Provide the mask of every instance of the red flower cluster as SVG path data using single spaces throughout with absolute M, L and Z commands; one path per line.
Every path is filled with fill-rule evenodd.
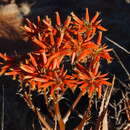
M 69 15 L 63 25 L 58 12 L 56 12 L 56 23 L 57 24 L 53 25 L 51 19 L 47 17 L 42 20 L 38 15 L 37 20 L 37 25 L 27 19 L 27 25 L 22 27 L 25 32 L 29 38 L 33 41 L 36 46 L 38 46 L 38 50 L 27 54 L 26 58 L 25 58 L 15 65 L 16 58 L 9 57 L 4 54 L 0 53 L 0 58 L 4 60 L 1 64 L 1 70 L 0 74 L 11 75 L 15 78 L 17 77 L 20 82 L 23 82 L 28 85 L 31 90 L 35 90 L 39 92 L 42 91 L 49 91 L 51 95 L 52 95 L 58 92 L 65 92 L 67 88 L 74 90 L 78 87 L 82 90 L 83 93 L 89 92 L 89 96 L 92 96 L 95 91 L 97 91 L 99 96 L 101 96 L 102 85 L 106 85 L 110 86 L 112 84 L 105 80 L 109 79 L 105 77 L 108 75 L 99 73 L 100 62 L 101 58 L 106 60 L 110 63 L 112 61 L 112 57 L 108 54 L 111 49 L 107 49 L 106 45 L 102 44 L 101 40 L 102 38 L 102 31 L 108 31 L 100 25 L 101 21 L 102 20 L 98 20 L 99 12 L 97 12 L 95 16 L 90 20 L 89 16 L 88 9 L 86 9 L 86 14 L 83 20 L 79 18 L 72 12 L 70 17 Z M 65 56 L 69 57 L 73 66 L 74 71 L 71 75 L 66 72 L 68 71 L 64 69 L 64 65 L 62 62 Z M 93 39 L 96 34 L 97 30 L 100 30 L 98 34 L 97 41 L 94 43 Z M 87 63 L 87 68 L 83 65 Z

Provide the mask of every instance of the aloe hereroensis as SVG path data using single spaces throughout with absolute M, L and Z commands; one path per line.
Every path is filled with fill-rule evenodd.
M 39 93 L 43 93 L 46 100 L 46 105 L 50 99 L 54 102 L 54 107 L 56 118 L 59 124 L 60 129 L 65 129 L 65 122 L 60 114 L 58 102 L 59 102 L 65 92 L 70 88 L 74 93 L 75 88 L 80 88 L 82 96 L 87 93 L 91 98 L 96 91 L 101 98 L 102 93 L 102 89 L 103 85 L 111 86 L 111 83 L 106 80 L 108 80 L 107 75 L 109 74 L 102 74 L 100 69 L 101 59 L 107 60 L 109 64 L 113 60 L 109 53 L 113 49 L 108 49 L 107 45 L 102 44 L 102 31 L 107 31 L 101 24 L 101 20 L 98 20 L 99 12 L 96 13 L 94 17 L 90 21 L 88 10 L 87 8 L 84 20 L 79 18 L 72 12 L 70 16 L 68 16 L 63 24 L 62 24 L 60 16 L 58 12 L 56 12 L 56 24 L 53 24 L 50 18 L 46 17 L 45 19 L 41 19 L 39 15 L 37 18 L 37 24 L 34 23 L 27 19 L 27 24 L 21 28 L 26 32 L 26 36 L 31 39 L 36 46 L 37 46 L 37 50 L 28 53 L 23 57 L 17 61 L 17 56 L 11 57 L 4 54 L 0 53 L 0 57 L 2 60 L 0 63 L 1 68 L 0 72 L 1 76 L 3 74 L 11 76 L 26 85 L 21 87 L 22 88 L 25 92 L 25 99 L 29 106 L 31 99 L 28 95 L 33 91 L 37 91 Z M 68 73 L 68 69 L 65 68 L 63 61 L 67 56 L 70 61 L 70 66 L 72 66 L 72 74 Z M 48 129 L 52 129 L 53 126 L 48 127 L 48 123 L 47 126 L 45 121 L 42 125 Z M 26 92 L 26 89 L 23 89 L 27 85 L 30 93 Z M 94 40 L 95 34 L 96 36 L 98 31 L 97 41 Z M 53 119 L 55 117 L 52 113 Z M 40 117 L 39 120 L 42 122 Z

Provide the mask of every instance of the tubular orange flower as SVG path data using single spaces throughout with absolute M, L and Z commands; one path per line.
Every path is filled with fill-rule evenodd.
M 100 25 L 101 21 L 102 20 L 98 20 L 97 22 L 97 18 L 99 17 L 100 13 L 98 12 L 97 11 L 94 17 L 93 17 L 91 21 L 90 21 L 88 9 L 87 7 L 86 10 L 85 20 L 82 20 L 77 17 L 73 12 L 71 14 L 73 18 L 76 22 L 75 25 L 72 26 L 71 31 L 72 33 L 72 29 L 75 33 L 77 31 L 78 33 L 78 27 L 80 27 L 80 31 L 85 34 L 87 35 L 87 37 L 86 41 L 91 40 L 94 36 L 97 29 L 98 29 L 102 31 L 107 31 L 107 29 L 106 29 L 102 26 Z
M 61 24 L 60 16 L 58 12 L 56 12 L 56 22 L 59 27 Z
M 100 14 L 99 12 L 96 12 L 95 16 L 93 17 L 90 23 L 92 24 L 95 23 Z
M 44 49 L 46 48 L 46 45 L 35 37 L 32 37 L 32 41 L 35 43 L 40 47 Z
M 2 75 L 10 68 L 11 64 L 8 64 L 2 67 L 0 73 L 0 77 Z
M 13 59 L 11 58 L 10 57 L 5 54 L 7 53 L 4 54 L 0 53 L 0 58 L 1 58 L 6 61 L 9 61 Z
M 86 8 L 86 17 L 85 18 L 88 23 L 89 23 L 89 15 L 88 8 Z
M 55 91 L 59 91 L 59 90 L 63 92 L 64 92 L 65 88 L 69 87 L 73 89 L 72 87 L 77 86 L 77 82 L 78 81 L 74 80 L 74 77 L 66 74 L 66 70 L 65 72 L 63 67 L 59 70 L 53 71 L 49 71 L 49 73 L 45 76 L 43 80 L 41 78 L 41 80 L 46 82 L 42 83 L 41 87 L 40 85 L 38 89 L 42 89 L 40 90 L 44 89 L 45 91 L 49 86 L 51 89 L 51 95 L 53 95 Z
M 109 53 L 109 52 L 113 50 L 111 49 L 107 49 L 107 46 L 106 45 L 102 45 L 101 41 L 102 39 L 102 32 L 99 32 L 98 38 L 96 44 L 97 42 L 98 48 L 95 50 L 94 55 L 95 59 L 99 59 L 100 60 L 100 57 L 107 60 L 108 63 L 111 63 L 112 59 L 112 58 Z M 98 56 L 99 58 L 97 58 Z M 98 62 L 98 61 L 97 60 L 97 62 Z
M 77 23 L 81 25 L 85 23 L 81 20 L 72 12 L 71 14 L 73 18 Z
M 14 58 L 10 57 L 5 54 L 0 53 L 0 58 L 2 59 L 2 63 L 0 60 L 1 71 L 0 72 L 1 76 L 3 74 L 13 76 L 14 78 L 18 77 L 18 80 L 25 83 L 25 85 L 30 86 L 31 91 L 36 91 L 40 92 L 43 88 L 44 91 L 49 90 L 51 96 L 57 91 L 65 92 L 66 88 L 70 88 L 72 91 L 80 85 L 80 88 L 84 94 L 88 91 L 91 97 L 96 90 L 99 96 L 101 96 L 102 85 L 111 85 L 107 80 L 109 79 L 105 77 L 108 75 L 99 73 L 100 61 L 101 57 L 109 62 L 113 61 L 109 53 L 112 49 L 107 49 L 107 45 L 102 45 L 102 31 L 106 31 L 108 30 L 101 26 L 101 20 L 97 20 L 100 14 L 98 11 L 95 15 L 91 20 L 89 15 L 88 8 L 86 8 L 86 13 L 84 19 L 78 18 L 72 11 L 71 16 L 68 16 L 63 24 L 62 24 L 60 16 L 58 12 L 56 12 L 56 23 L 57 24 L 53 25 L 51 20 L 47 15 L 45 19 L 41 19 L 39 15 L 37 18 L 37 25 L 32 22 L 28 19 L 26 19 L 27 24 L 21 28 L 26 32 L 27 37 L 31 39 L 36 46 L 38 47 L 36 51 L 29 52 L 24 56 L 22 60 L 21 59 L 16 62 L 14 62 L 18 59 L 14 56 Z M 67 73 L 63 66 L 65 66 L 63 62 L 67 55 L 70 61 L 70 66 L 74 69 L 75 67 L 75 74 L 73 74 L 73 70 L 71 75 Z M 97 41 L 91 40 L 95 35 L 97 30 L 102 30 L 98 34 Z M 86 64 L 87 70 L 81 63 Z
M 29 56 L 30 56 L 31 63 L 32 61 L 33 66 L 37 67 L 38 66 L 36 60 L 32 55 L 30 52 Z
M 104 85 L 111 86 L 111 83 L 107 81 L 109 79 L 105 77 L 108 75 L 106 74 L 102 74 L 98 71 L 99 69 L 99 64 L 98 64 L 94 67 L 96 68 L 92 70 L 88 70 L 83 66 L 79 64 L 77 64 L 77 67 L 75 71 L 76 71 L 79 77 L 78 78 L 80 79 L 79 83 L 81 86 L 80 85 L 81 91 L 85 94 L 87 90 L 90 97 L 95 93 L 93 92 L 97 91 L 99 96 L 101 96 L 101 87 Z
M 72 17 L 68 16 L 64 24 L 65 29 L 66 28 L 70 25 L 71 19 L 71 18 Z
M 34 73 L 36 69 L 32 66 L 27 65 L 23 64 L 21 64 L 20 67 L 23 71 L 30 73 Z

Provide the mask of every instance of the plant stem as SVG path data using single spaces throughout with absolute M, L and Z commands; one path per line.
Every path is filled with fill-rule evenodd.
M 69 117 L 71 113 L 79 102 L 82 96 L 83 96 L 82 92 L 80 92 L 73 104 L 70 108 L 65 115 L 63 119 L 64 123 L 66 123 L 67 122 Z
M 84 126 L 85 122 L 89 120 L 90 118 L 91 109 L 92 103 L 92 98 L 94 97 L 90 97 L 88 106 L 87 110 L 84 115 L 82 121 L 80 123 L 74 130 L 82 130 L 82 129 Z
M 55 112 L 56 116 L 60 129 L 61 130 L 65 130 L 65 125 L 61 116 L 59 107 L 59 103 L 57 102 L 55 102 L 54 105 Z
M 48 123 L 47 122 L 45 118 L 45 116 L 44 116 L 40 113 L 38 109 L 36 109 L 36 113 L 38 117 L 39 120 L 43 126 L 46 126 L 44 127 L 48 130 L 52 130 L 52 129 Z
M 38 107 L 37 109 L 33 104 L 32 100 L 30 99 L 30 95 L 29 95 L 25 92 L 23 96 L 24 99 L 30 109 L 32 109 L 32 110 L 37 116 L 39 121 L 41 122 L 42 126 L 43 126 L 48 130 L 52 130 L 52 129 L 46 120 L 45 116 L 41 114 L 39 110 L 38 111 Z
M 107 118 L 107 117 L 105 117 L 106 115 L 107 114 L 107 110 L 110 99 L 114 85 L 115 81 L 115 74 L 113 77 L 112 83 L 112 87 L 107 87 L 107 88 L 103 97 L 101 104 L 98 118 L 95 126 L 95 130 L 99 130 L 101 125 L 101 124 L 105 123 L 103 121 L 107 120 L 105 119 L 104 120 L 104 116 L 105 118 Z

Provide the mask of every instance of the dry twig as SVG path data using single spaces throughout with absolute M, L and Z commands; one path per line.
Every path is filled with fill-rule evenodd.
M 107 37 L 105 37 L 105 39 L 112 43 L 121 49 L 128 54 L 130 54 L 130 52 L 120 45 L 114 41 Z

